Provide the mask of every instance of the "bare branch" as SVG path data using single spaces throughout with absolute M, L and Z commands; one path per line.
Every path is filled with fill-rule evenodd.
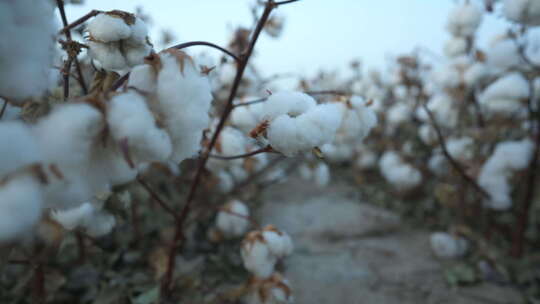
M 265 153 L 278 153 L 273 150 L 271 146 L 266 146 L 266 147 L 247 153 L 239 155 L 233 156 L 227 156 L 215 155 L 211 154 L 210 157 L 212 158 L 224 160 L 231 160 L 243 158 L 247 158 L 258 154 Z

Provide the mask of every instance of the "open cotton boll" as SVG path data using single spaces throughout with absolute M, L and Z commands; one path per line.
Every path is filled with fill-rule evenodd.
M 217 176 L 219 180 L 219 182 L 218 187 L 220 191 L 224 193 L 228 192 L 233 189 L 234 185 L 235 185 L 233 177 L 227 172 L 223 170 L 221 170 L 217 172 Z
M 269 278 L 261 280 L 257 279 L 251 281 L 249 287 L 249 291 L 243 298 L 243 303 L 248 304 L 289 304 L 294 302 L 290 285 L 288 280 L 278 273 L 274 273 Z
M 388 111 L 386 115 L 386 120 L 391 126 L 395 126 L 409 121 L 411 117 L 411 110 L 409 106 L 407 104 L 403 103 L 396 103 L 388 109 Z
M 272 254 L 274 254 L 278 259 L 290 255 L 293 251 L 293 244 L 291 239 L 289 235 L 285 232 L 279 230 L 271 225 L 267 225 L 269 226 L 264 227 L 262 231 L 262 235 Z
M 125 59 L 128 66 L 133 67 L 144 63 L 144 58 L 148 56 L 149 56 L 152 51 L 152 47 L 151 46 L 146 44 L 136 45 L 130 46 L 128 43 L 126 46 L 125 55 Z
M 486 162 L 481 169 L 478 179 L 479 185 L 491 196 L 486 202 L 487 206 L 495 210 L 506 210 L 512 206 L 511 189 L 508 179 L 514 171 L 525 169 L 529 164 L 533 155 L 534 145 L 528 138 L 520 141 L 510 141 L 502 142 L 497 145 L 493 154 Z
M 480 62 L 476 62 L 467 69 L 464 74 L 463 77 L 465 84 L 470 87 L 474 87 L 486 81 L 492 73 L 489 67 L 485 64 Z
M 440 176 L 446 173 L 448 169 L 448 164 L 447 160 L 443 154 L 439 151 L 437 151 L 432 155 L 428 161 L 428 167 L 432 173 L 433 172 L 436 175 Z
M 88 54 L 91 58 L 96 60 L 100 63 L 102 68 L 108 70 L 121 70 L 127 68 L 127 63 L 126 59 L 120 50 L 120 46 L 118 42 L 105 43 L 90 41 L 88 41 L 87 44 L 89 46 L 88 50 Z
M 268 128 L 268 137 L 269 143 L 275 150 L 280 152 L 287 156 L 291 156 L 303 151 L 307 151 L 333 141 L 336 132 L 342 120 L 342 111 L 339 104 L 324 104 L 313 107 L 305 113 L 293 118 L 285 114 L 279 116 L 271 122 Z
M 134 180 L 138 173 L 138 167 L 131 168 L 125 157 L 113 143 L 109 142 L 105 148 L 101 145 L 96 145 L 93 149 L 89 172 L 94 178 L 94 187 L 98 187 L 101 189 L 107 185 L 113 186 L 126 184 Z
M 253 129 L 257 126 L 259 122 L 263 120 L 263 110 L 264 106 L 263 103 L 257 103 L 246 106 L 240 106 L 234 108 L 231 114 L 231 123 L 236 127 L 247 133 Z M 257 98 L 253 98 L 254 101 Z
M 426 123 L 421 125 L 418 130 L 418 134 L 420 139 L 421 139 L 424 144 L 429 145 L 433 144 L 437 142 L 437 135 L 435 130 L 432 125 Z
M 467 240 L 461 237 L 457 236 L 453 236 L 445 232 L 436 232 L 431 234 L 430 241 L 431 247 L 434 253 L 437 257 L 446 259 L 457 258 L 461 257 L 465 255 L 468 249 L 468 244 Z
M 163 53 L 160 55 L 162 68 L 159 72 L 157 80 L 157 94 L 160 111 L 164 118 L 164 122 L 173 144 L 173 149 L 172 160 L 176 162 L 180 162 L 185 159 L 196 155 L 200 149 L 203 130 L 209 126 L 210 120 L 208 113 L 211 105 L 212 97 L 210 84 L 208 78 L 198 72 L 195 65 L 188 56 L 179 51 L 173 54 L 171 53 Z
M 344 141 L 340 133 L 338 133 L 333 143 L 324 145 L 319 149 L 322 151 L 325 158 L 326 159 L 331 162 L 343 162 L 349 160 L 353 157 L 354 151 L 354 146 L 349 142 Z
M 62 225 L 65 229 L 69 230 L 73 230 L 79 226 L 90 217 L 91 217 L 95 209 L 90 202 L 86 202 L 78 206 L 70 209 L 62 210 L 55 210 L 51 211 L 51 218 Z
M 350 100 L 351 109 L 346 109 L 340 129 L 350 138 L 354 138 L 357 140 L 361 140 L 366 137 L 377 123 L 378 119 L 376 113 L 367 104 L 363 98 L 359 96 L 352 96 Z
M 108 104 L 107 110 L 107 120 L 110 132 L 117 143 L 126 140 L 129 148 L 129 152 L 133 157 L 137 163 L 141 162 L 164 161 L 169 158 L 172 152 L 172 145 L 169 136 L 165 130 L 157 127 L 155 118 L 148 108 L 145 99 L 139 94 L 133 91 L 114 96 Z
M 7 174 L 14 171 L 29 165 L 41 162 L 43 159 L 41 152 L 32 133 L 31 133 L 30 128 L 21 122 L 0 122 L 0 142 L 2 143 L 0 146 L 0 179 Z
M 383 155 L 379 161 L 379 167 L 383 175 L 388 182 L 396 187 L 401 190 L 407 190 L 416 187 L 422 181 L 422 177 L 421 173 L 417 169 L 406 163 L 404 163 L 399 154 L 394 151 L 386 151 Z
M 438 125 L 449 128 L 453 128 L 457 125 L 459 114 L 454 103 L 455 103 L 453 99 L 447 95 L 443 93 L 440 93 L 433 95 L 427 104 L 428 109 L 432 112 L 436 121 Z M 427 113 L 424 108 L 419 108 L 417 112 L 418 118 L 426 122 L 430 122 L 429 117 Z
M 459 138 L 450 138 L 446 141 L 448 152 L 453 158 L 461 160 L 470 160 L 473 156 L 474 142 L 472 138 L 468 137 L 463 137 Z
M 500 71 L 505 71 L 514 68 L 518 68 L 521 66 L 522 62 L 521 58 L 519 54 L 518 46 L 515 41 L 507 37 L 497 38 L 492 42 L 490 46 L 486 51 L 486 64 Z
M 295 117 L 306 112 L 317 105 L 316 101 L 310 96 L 304 93 L 293 91 L 280 91 L 272 94 L 268 98 L 263 104 L 263 109 L 264 117 L 270 120 L 274 119 L 281 115 L 286 114 L 290 116 Z
M 533 0 L 503 0 L 503 13 L 506 18 L 512 21 L 527 25 L 531 25 L 533 26 L 540 25 L 540 2 Z
M 444 48 L 444 54 L 448 57 L 452 58 L 457 57 L 463 55 L 465 55 L 467 51 L 468 44 L 466 39 L 462 37 L 454 37 L 445 43 Z
M 247 218 L 249 217 L 249 210 L 247 206 L 242 202 L 238 200 L 233 200 L 222 207 L 223 210 L 220 210 L 216 218 L 216 226 L 219 231 L 227 238 L 233 238 L 243 236 L 247 230 L 249 226 L 249 222 Z
M 114 216 L 102 210 L 98 210 L 93 213 L 91 217 L 84 221 L 83 226 L 86 230 L 87 234 L 93 237 L 100 237 L 108 234 L 112 231 L 116 224 L 116 221 Z
M 127 38 L 131 35 L 131 30 L 124 20 L 119 16 L 102 13 L 95 17 L 88 23 L 87 30 L 93 39 L 103 42 L 108 42 L 121 40 Z
M 49 87 L 49 82 L 44 80 L 48 79 L 50 69 L 57 50 L 55 46 L 56 38 L 56 26 L 54 12 L 55 7 L 51 1 L 33 0 L 20 0 L 14 1 L 0 0 L 0 34 L 4 42 L 0 45 L 0 96 L 9 98 L 12 102 L 21 101 L 27 98 L 41 96 Z
M 0 244 L 14 240 L 26 232 L 32 229 L 41 216 L 43 202 L 41 186 L 31 175 L 23 175 L 11 179 L 0 185 Z
M 140 65 L 136 66 L 131 70 L 130 75 L 128 81 L 128 87 L 134 87 L 141 91 L 148 93 L 154 92 L 156 89 L 156 85 L 157 77 L 156 73 L 154 69 L 151 65 L 145 64 Z
M 244 239 L 241 246 L 241 255 L 243 262 L 245 268 L 255 276 L 261 278 L 267 278 L 273 273 L 275 264 L 276 264 L 278 257 L 271 252 L 269 247 L 262 235 L 260 231 L 251 231 Z
M 500 78 L 485 89 L 479 98 L 479 102 L 486 107 L 490 111 L 502 114 L 508 114 L 512 115 L 521 110 L 525 106 L 520 102 L 529 97 L 529 84 L 522 74 L 518 73 L 511 73 Z
M 376 167 L 377 163 L 377 154 L 371 150 L 366 146 L 362 145 L 360 145 L 356 148 L 357 152 L 357 155 L 355 164 L 358 168 L 363 169 L 370 169 Z
M 439 67 L 435 69 L 432 75 L 433 81 L 439 88 L 444 89 L 448 89 L 457 88 L 461 83 L 461 74 L 454 64 L 446 64 Z
M 226 126 L 220 134 L 220 145 L 221 151 L 217 153 L 226 156 L 231 156 L 238 155 L 246 153 L 247 143 L 248 145 L 247 138 L 243 133 L 236 129 L 231 127 Z M 225 161 L 234 164 L 241 164 L 243 161 L 243 159 L 238 159 L 234 160 Z
M 452 35 L 462 37 L 468 37 L 473 36 L 481 23 L 482 19 L 482 12 L 479 7 L 472 3 L 464 3 L 459 5 L 452 10 L 449 15 L 446 26 L 447 29 Z

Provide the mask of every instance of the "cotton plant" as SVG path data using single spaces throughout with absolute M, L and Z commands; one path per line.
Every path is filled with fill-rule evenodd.
M 123 70 L 128 69 L 143 63 L 145 57 L 151 53 L 152 49 L 152 45 L 149 41 L 147 27 L 143 20 L 130 13 L 116 10 L 100 13 L 91 20 L 86 28 L 88 36 L 87 41 L 89 56 L 100 63 L 101 67 L 106 70 Z

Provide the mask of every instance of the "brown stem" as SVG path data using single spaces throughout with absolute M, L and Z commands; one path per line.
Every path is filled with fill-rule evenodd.
M 436 132 L 438 139 L 440 147 L 441 146 L 443 153 L 445 157 L 450 163 L 454 169 L 458 172 L 460 176 L 485 198 L 490 198 L 490 196 L 474 179 L 470 177 L 456 160 L 452 157 L 448 151 L 444 137 L 435 119 L 433 114 L 426 105 L 425 103 L 421 103 L 424 109 L 428 115 L 430 121 Z
M 231 160 L 243 158 L 248 158 L 248 157 L 263 153 L 270 153 L 275 152 L 270 145 L 265 147 L 248 153 L 234 156 L 224 156 L 211 154 L 209 157 L 224 160 Z
M 276 3 L 272 0 L 265 3 L 265 8 L 253 33 L 249 44 L 246 51 L 241 54 L 237 63 L 237 72 L 225 107 L 215 131 L 209 144 L 200 158 L 195 178 L 191 186 L 184 206 L 179 215 L 176 225 L 174 240 L 171 244 L 168 257 L 168 265 L 167 270 L 163 278 L 161 288 L 162 294 L 166 295 L 170 294 L 173 275 L 175 264 L 175 258 L 177 249 L 183 245 L 184 236 L 183 227 L 185 221 L 190 211 L 206 164 L 212 150 L 216 143 L 220 133 L 223 128 L 228 117 L 234 108 L 233 103 L 243 75 L 253 51 L 258 38 L 273 9 L 277 7 Z
M 168 213 L 171 214 L 177 221 L 177 215 L 175 211 L 163 200 L 159 197 L 159 196 L 151 187 L 146 181 L 139 176 L 137 179 L 138 183 L 142 185 L 143 187 L 160 206 L 162 208 Z
M 63 84 L 64 82 L 63 89 L 63 96 L 65 102 L 69 97 L 69 86 L 70 72 L 73 61 L 73 58 L 70 56 L 65 62 L 64 66 L 62 70 L 63 78 Z
M 97 15 L 102 12 L 98 10 L 93 10 L 83 16 L 72 23 L 68 25 L 64 25 L 64 29 L 63 27 L 58 33 L 59 35 L 64 34 L 70 31 L 71 29 L 80 25 L 89 19 Z
M 40 262 L 38 265 L 37 263 L 35 270 L 34 269 L 33 289 L 34 303 L 45 303 L 46 301 L 45 279 L 45 276 L 43 266 Z
M 85 262 L 86 258 L 86 249 L 85 244 L 84 235 L 81 231 L 77 231 L 75 234 L 77 242 L 78 252 L 78 262 L 79 264 L 83 264 Z
M 193 42 L 188 42 L 176 45 L 169 48 L 170 49 L 174 48 L 175 49 L 181 49 L 193 46 L 197 46 L 198 45 L 202 46 L 206 46 L 217 49 L 226 54 L 232 58 L 237 62 L 240 62 L 240 58 L 236 55 L 234 54 L 230 51 L 224 48 L 212 43 L 203 41 L 191 41 Z

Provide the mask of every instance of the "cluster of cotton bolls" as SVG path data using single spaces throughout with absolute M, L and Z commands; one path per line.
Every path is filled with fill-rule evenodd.
M 0 2 L 0 32 L 5 42 L 0 49 L 0 96 L 8 98 L 14 102 L 31 97 L 40 97 L 50 86 L 50 82 L 53 60 L 55 56 L 55 34 L 57 27 L 53 19 L 54 9 L 52 1 L 30 0 L 13 1 L 4 0 Z
M 4 218 L 1 241 L 14 239 L 24 230 L 28 230 L 40 217 L 43 210 L 52 210 L 51 216 L 67 228 L 84 227 L 88 233 L 96 236 L 106 234 L 114 225 L 114 217 L 101 210 L 103 203 L 111 193 L 112 187 L 133 181 L 146 164 L 153 162 L 172 162 L 177 164 L 187 158 L 195 156 L 199 152 L 203 130 L 208 127 L 210 104 L 212 99 L 210 85 L 207 78 L 197 69 L 191 58 L 179 51 L 172 50 L 154 56 L 154 65 L 139 65 L 132 73 L 129 85 L 135 88 L 114 95 L 108 100 L 103 100 L 104 106 L 96 107 L 90 103 L 71 103 L 59 105 L 34 125 L 28 125 L 21 122 L 1 122 L 0 127 L 0 137 L 5 144 L 0 149 L 2 157 L 0 177 L 3 182 L 0 186 L 1 199 L 10 203 L 1 205 L 0 216 Z
M 484 164 L 478 177 L 478 183 L 486 190 L 490 197 L 486 201 L 487 207 L 497 210 L 508 210 L 512 205 L 511 193 L 512 189 L 509 179 L 514 172 L 527 168 L 532 158 L 534 147 L 533 142 L 528 139 L 517 141 L 507 141 L 498 143 L 494 152 Z
M 145 57 L 151 53 L 152 49 L 152 45 L 149 41 L 148 36 L 148 30 L 144 21 L 132 14 L 126 12 L 114 10 L 112 11 L 100 13 L 90 21 L 86 29 L 88 34 L 87 42 L 89 51 L 89 56 L 99 62 L 102 68 L 109 70 L 123 70 L 143 63 Z

